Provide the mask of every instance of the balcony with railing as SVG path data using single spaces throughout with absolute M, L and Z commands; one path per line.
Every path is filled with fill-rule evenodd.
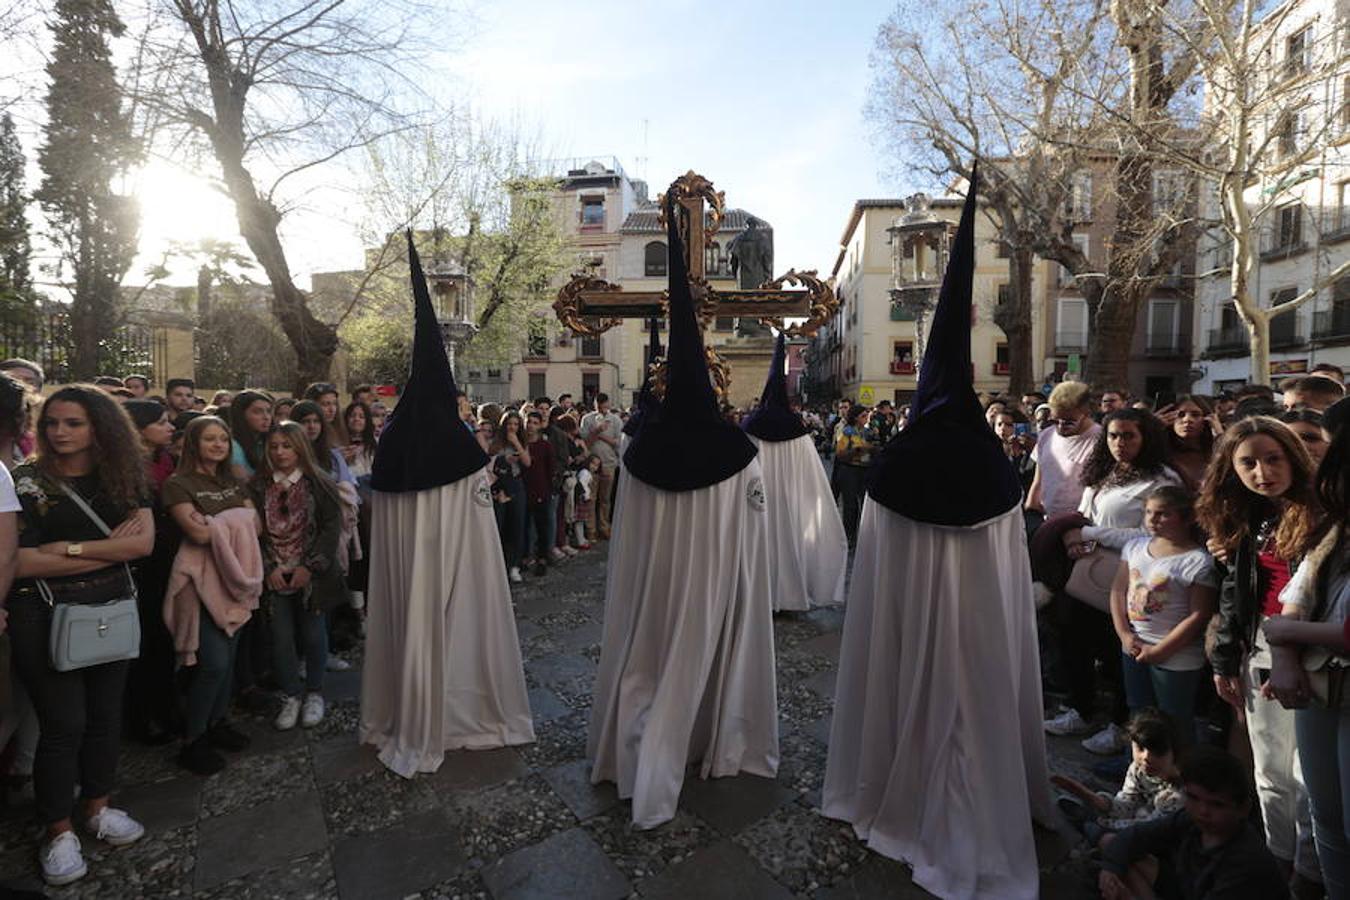
M 1262 261 L 1272 261 L 1284 259 L 1301 254 L 1309 249 L 1302 232 L 1301 223 L 1301 215 L 1289 226 L 1261 230 L 1259 241 L 1259 255 Z
M 1087 337 L 1086 333 L 1081 331 L 1056 331 L 1055 336 L 1055 354 L 1061 355 L 1086 352 Z
M 890 364 L 890 374 L 897 375 L 913 375 L 915 372 L 915 363 L 911 361 L 905 361 L 893 360 Z
M 1249 337 L 1246 328 L 1239 325 L 1218 328 L 1209 330 L 1205 351 L 1208 356 L 1233 355 L 1238 355 L 1247 351 L 1249 347 Z
M 1350 307 L 1340 307 L 1329 310 L 1314 312 L 1312 335 L 1313 340 L 1330 342 L 1343 341 L 1350 341 Z
M 893 301 L 890 307 L 890 321 L 916 321 L 916 313 L 914 309 L 903 306 Z
M 1303 346 L 1307 343 L 1307 336 L 1299 329 L 1296 316 L 1290 314 L 1285 316 L 1272 319 L 1270 323 L 1270 348 L 1275 349 L 1285 349 Z M 1284 325 L 1285 320 L 1290 324 Z
M 1165 332 L 1157 333 L 1149 332 L 1146 337 L 1146 355 L 1152 357 L 1174 357 L 1187 355 L 1189 351 L 1186 340 L 1183 336 L 1173 332 Z
M 992 365 L 992 374 L 996 376 L 1006 376 L 1010 375 L 1010 363 L 1006 361 L 995 361 Z

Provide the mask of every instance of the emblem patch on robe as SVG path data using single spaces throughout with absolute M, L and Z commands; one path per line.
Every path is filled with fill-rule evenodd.
M 751 480 L 747 490 L 747 499 L 752 508 L 759 512 L 764 512 L 766 505 L 766 496 L 763 481 L 761 477 L 756 477 Z
M 474 489 L 474 500 L 477 505 L 487 508 L 491 508 L 493 503 L 492 496 L 486 476 L 482 476 L 478 481 Z

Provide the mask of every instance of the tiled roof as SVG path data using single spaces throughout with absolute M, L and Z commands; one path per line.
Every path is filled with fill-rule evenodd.
M 629 213 L 619 231 L 628 234 L 663 233 L 664 229 L 658 224 L 659 211 L 655 204 Z M 744 231 L 746 227 L 746 218 L 752 214 L 743 209 L 735 208 L 727 211 L 719 229 L 719 233 Z M 755 216 L 766 227 L 772 228 L 762 217 Z M 705 215 L 705 226 L 707 220 Z

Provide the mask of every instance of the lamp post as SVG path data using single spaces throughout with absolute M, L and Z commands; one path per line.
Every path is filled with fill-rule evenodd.
M 887 230 L 892 251 L 892 284 L 889 292 L 893 308 L 900 314 L 897 318 L 909 318 L 915 322 L 915 339 L 914 360 L 916 372 L 920 370 L 926 339 L 925 332 L 929 316 L 935 307 L 949 258 L 951 246 L 956 230 L 955 224 L 934 215 L 930 207 L 930 198 L 921 192 L 905 199 L 905 213 L 897 217 Z
M 477 333 L 478 329 L 474 321 L 473 282 L 463 268 L 448 258 L 438 254 L 427 274 L 433 292 L 438 324 L 441 330 L 452 372 L 455 371 L 457 350 Z M 467 394 L 470 386 L 459 378 L 459 373 L 455 372 L 456 380 Z

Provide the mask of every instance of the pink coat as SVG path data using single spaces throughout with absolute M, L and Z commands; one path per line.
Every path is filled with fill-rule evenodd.
M 217 626 L 231 636 L 250 619 L 251 611 L 258 607 L 263 585 L 263 559 L 256 529 L 256 514 L 253 509 L 240 507 L 206 519 L 211 535 L 210 545 L 201 545 L 186 541 L 181 544 L 172 567 L 163 606 L 164 621 L 172 636 L 181 665 L 195 665 L 198 646 L 201 610 L 204 605 Z

